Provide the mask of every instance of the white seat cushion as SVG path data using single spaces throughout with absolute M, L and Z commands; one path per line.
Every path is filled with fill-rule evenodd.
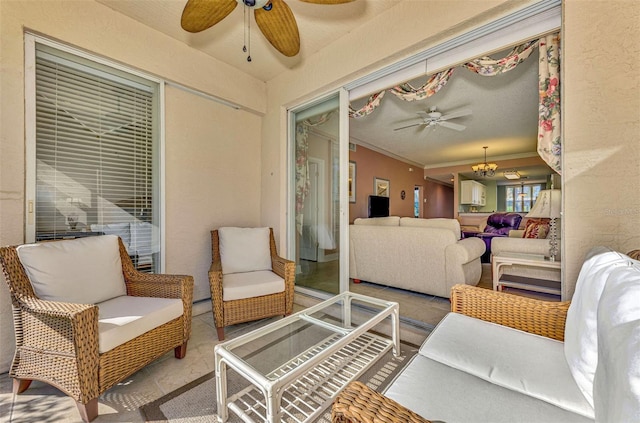
M 261 271 L 227 274 L 223 276 L 223 301 L 229 301 L 255 297 L 284 292 L 285 288 L 284 279 L 272 272 L 263 270 Z
M 598 358 L 597 312 L 598 304 L 608 276 L 616 267 L 628 265 L 631 259 L 627 256 L 604 247 L 595 247 L 587 254 L 576 283 L 576 288 L 567 315 L 565 329 L 565 354 L 568 365 L 577 384 L 589 402 L 593 407 L 593 384 Z
M 177 318 L 183 314 L 182 299 L 139 297 L 128 296 L 125 295 L 108 300 L 98 304 L 99 310 L 99 350 L 101 354 L 129 341 L 159 326 Z
M 594 422 L 593 420 L 557 407 L 549 403 L 488 382 L 482 379 L 417 354 L 386 390 L 385 395 L 427 419 L 435 422 L 458 423 L 517 423 L 521 422 L 580 423 Z
M 126 295 L 126 288 L 122 271 L 118 240 L 115 235 L 103 235 L 69 240 L 23 245 L 17 248 L 18 255 L 36 294 L 40 298 L 46 300 L 86 304 L 95 304 L 119 296 Z
M 609 276 L 598 306 L 597 324 L 598 328 L 598 362 L 594 380 L 594 399 L 596 411 L 596 421 L 604 423 L 617 422 L 640 422 L 640 263 L 634 261 L 633 265 L 617 268 Z
M 221 260 L 223 274 L 237 273 L 267 270 L 271 270 L 270 236 L 270 232 L 269 228 L 249 228 L 223 227 L 218 230 L 219 238 L 219 245 Z
M 419 354 L 498 385 L 547 402 L 561 408 L 594 419 L 594 410 L 581 393 L 570 372 L 564 357 L 563 343 L 558 341 L 455 313 L 449 313 L 439 324 L 420 349 Z

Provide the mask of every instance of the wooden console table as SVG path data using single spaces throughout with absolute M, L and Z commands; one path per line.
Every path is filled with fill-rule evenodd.
M 501 292 L 504 286 L 509 287 L 550 294 L 561 295 L 561 282 L 547 279 L 542 279 L 511 275 L 503 275 L 504 266 L 519 265 L 535 268 L 547 268 L 561 270 L 561 261 L 552 261 L 547 257 L 541 255 L 508 253 L 501 255 L 494 255 L 492 259 L 492 269 L 493 289 Z

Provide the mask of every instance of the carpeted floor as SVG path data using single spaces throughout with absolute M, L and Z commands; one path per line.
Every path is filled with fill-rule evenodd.
M 216 422 L 216 389 L 214 372 L 210 373 L 142 407 L 141 410 L 146 422 L 184 422 L 203 423 Z M 357 379 L 379 392 L 386 387 L 417 352 L 418 347 L 412 344 L 402 343 L 400 356 L 396 359 L 390 350 Z M 249 384 L 246 380 L 232 371 L 228 371 L 228 393 L 238 392 Z M 316 422 L 330 422 L 330 404 L 326 410 Z M 242 422 L 240 418 L 231 413 L 228 422 Z

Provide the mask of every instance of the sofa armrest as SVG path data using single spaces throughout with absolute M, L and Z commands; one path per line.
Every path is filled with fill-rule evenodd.
M 372 390 L 362 383 L 356 381 L 350 383 L 335 399 L 332 407 L 331 420 L 334 423 L 355 423 L 394 422 L 419 423 L 430 423 L 430 421 L 425 419 L 394 401 Z
M 538 300 L 466 285 L 456 285 L 452 288 L 451 297 L 451 311 L 473 317 L 553 339 L 564 341 L 564 333 L 566 317 L 570 302 L 551 302 Z
M 454 244 L 446 245 L 446 254 L 448 259 L 455 257 L 460 264 L 465 264 L 481 257 L 484 253 L 486 249 L 486 245 L 480 238 L 474 237 L 460 239 Z

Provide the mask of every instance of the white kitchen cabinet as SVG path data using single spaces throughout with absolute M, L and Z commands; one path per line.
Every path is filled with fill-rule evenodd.
M 479 206 L 484 206 L 486 203 L 486 187 L 482 184 L 476 181 L 472 180 L 461 181 L 460 204 L 465 204 Z

